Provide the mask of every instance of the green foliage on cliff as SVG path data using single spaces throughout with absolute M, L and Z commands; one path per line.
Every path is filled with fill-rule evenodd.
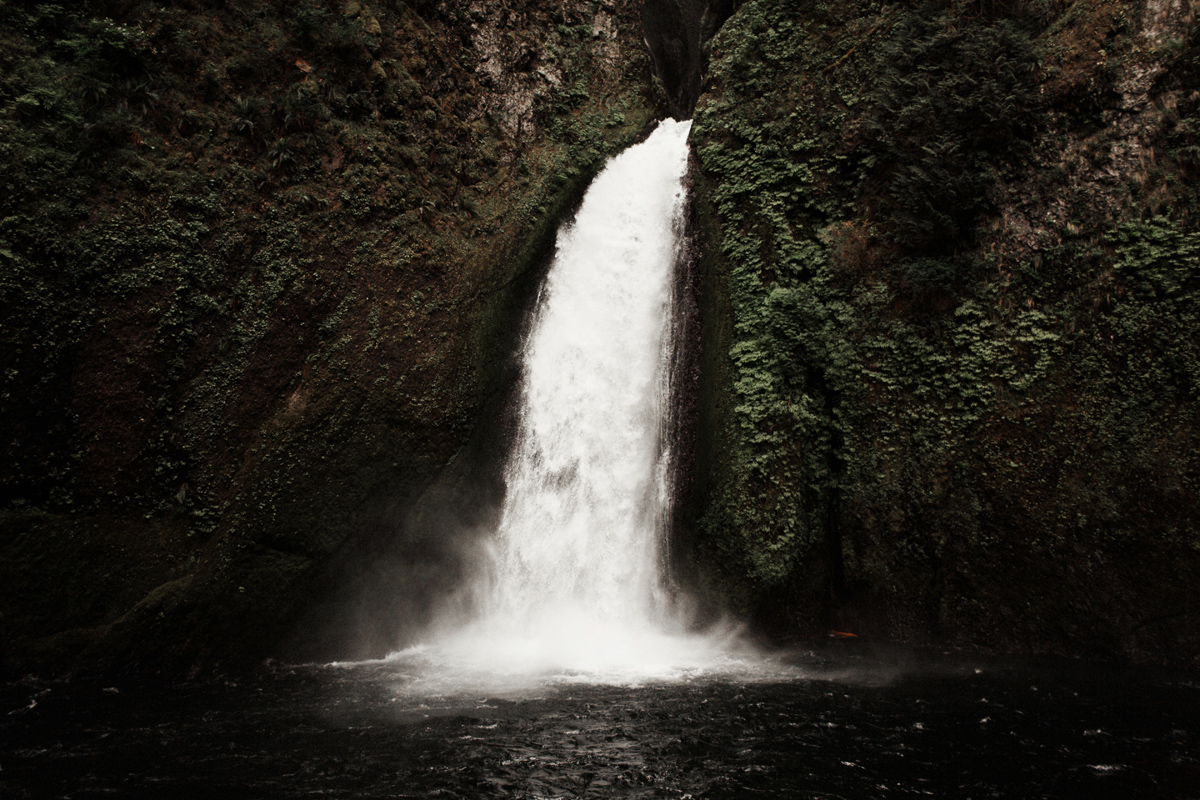
M 1176 101 L 1174 69 L 1186 71 L 1187 53 L 1145 50 L 1135 7 L 1109 2 L 1090 6 L 849 3 L 795 8 L 779 0 L 745 2 L 713 41 L 712 92 L 700 103 L 693 135 L 702 170 L 698 193 L 718 219 L 708 266 L 729 305 L 729 326 L 710 320 L 708 346 L 728 354 L 724 385 L 713 390 L 712 491 L 698 547 L 716 582 L 744 604 L 775 597 L 770 616 L 791 630 L 839 623 L 881 633 L 1050 646 L 1074 638 L 1076 647 L 1161 651 L 1165 640 L 1197 641 L 1200 621 L 1189 618 L 1176 636 L 1163 623 L 1194 593 L 1166 563 L 1194 563 L 1200 544 L 1195 516 L 1200 486 L 1196 381 L 1197 237 L 1189 214 L 1161 214 L 1190 195 L 1178 172 L 1134 157 L 1170 137 L 1179 154 L 1196 141 L 1183 123 L 1156 110 Z M 1131 100 L 1120 91 L 1156 57 L 1163 70 L 1159 99 Z M 1121 103 L 1140 114 L 1117 131 L 1096 121 Z M 1086 61 L 1087 42 L 1105 41 L 1110 57 Z M 1159 593 L 1129 588 L 1156 581 Z
M 376 496 L 408 497 L 429 483 L 461 447 L 503 381 L 523 299 L 557 226 L 606 157 L 640 137 L 653 111 L 648 58 L 628 45 L 636 29 L 632 13 L 587 2 L 563 9 L 509 3 L 504 8 L 348 2 L 169 4 L 100 2 L 72 4 L 0 2 L 0 373 L 0 415 L 7 423 L 0 469 L 0 546 L 7 571 L 0 575 L 0 613 L 7 639 L 24 642 L 67 625 L 87 630 L 70 641 L 103 639 L 127 612 L 130 632 L 159 612 L 212 614 L 212 620 L 176 621 L 161 646 L 195 651 L 225 636 L 182 632 L 217 629 L 239 616 L 260 620 L 275 635 L 295 606 L 297 581 L 361 526 L 355 515 Z M 37 563 L 73 563 L 81 551 L 97 559 L 95 584 L 40 588 Z M 106 598 L 69 620 L 54 616 L 66 593 L 93 591 Z M 134 552 L 146 569 L 125 590 L 99 575 L 133 575 Z M 602 13 L 609 33 L 592 34 L 592 18 Z M 158 646 L 134 633 L 128 648 Z

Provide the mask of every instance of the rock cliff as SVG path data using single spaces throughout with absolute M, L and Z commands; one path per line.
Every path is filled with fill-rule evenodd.
M 399 644 L 464 567 L 459 545 L 493 498 L 486 469 L 470 461 L 502 439 L 473 434 L 498 427 L 520 318 L 558 224 L 606 157 L 641 136 L 663 102 L 644 48 L 639 7 L 625 3 L 281 2 L 200 0 L 181 3 L 0 4 L 0 277 L 4 435 L 0 479 L 0 622 L 6 665 L 21 670 L 96 665 L 175 670 L 280 652 L 364 655 Z M 337 578 L 365 562 L 409 565 L 392 624 L 361 612 L 384 592 L 380 568 L 340 586 Z M 480 486 L 439 516 L 429 511 L 468 476 Z M 298 623 L 310 625 L 314 637 L 288 636 Z
M 682 580 L 712 606 L 730 606 L 781 639 L 849 629 L 864 637 L 1193 663 L 1199 653 L 1200 485 L 1200 205 L 1200 31 L 1184 0 L 960 0 L 920 3 L 660 0 L 536 2 L 191 0 L 168 5 L 123 0 L 76 4 L 0 3 L 0 419 L 0 633 L 6 670 L 190 669 L 262 659 L 379 656 L 458 603 L 457 593 L 503 490 L 497 471 L 510 427 L 514 348 L 556 230 L 605 158 L 640 137 L 656 116 L 694 114 L 692 265 L 680 278 L 697 347 L 687 370 L 688 491 L 672 553 Z
M 839 627 L 870 637 L 1192 663 L 1200 654 L 1200 598 L 1192 578 L 1200 564 L 1200 344 L 1200 239 L 1196 227 L 1197 69 L 1200 40 L 1191 5 L 1178 2 L 994 2 L 790 4 L 776 0 L 744 2 L 711 42 L 712 68 L 693 128 L 701 234 L 708 237 L 705 283 L 707 388 L 702 405 L 702 486 L 696 547 L 710 583 L 787 636 Z

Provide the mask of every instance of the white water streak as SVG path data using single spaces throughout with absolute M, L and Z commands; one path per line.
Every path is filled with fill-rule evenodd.
M 499 534 L 499 554 L 491 617 L 519 629 L 563 626 L 567 621 L 640 626 L 658 619 L 661 606 L 657 569 L 658 536 L 667 499 L 661 485 L 659 438 L 666 411 L 666 346 L 678 225 L 684 205 L 687 124 L 667 121 L 646 141 L 615 158 L 589 189 L 574 224 L 560 231 L 556 256 L 538 304 L 531 335 L 524 351 L 525 385 L 516 450 L 507 472 L 507 492 Z
M 669 502 L 663 432 L 667 417 L 672 282 L 685 199 L 688 123 L 665 120 L 647 140 L 614 158 L 590 186 L 574 223 L 560 229 L 555 258 L 540 296 L 523 354 L 524 386 L 515 450 L 506 471 L 507 489 L 479 620 L 433 645 L 405 652 L 472 674 L 554 674 L 610 681 L 684 674 L 721 659 L 722 646 L 711 639 L 685 635 L 671 615 L 659 572 L 661 537 Z

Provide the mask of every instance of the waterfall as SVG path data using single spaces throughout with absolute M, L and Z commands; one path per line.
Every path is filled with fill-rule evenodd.
M 524 382 L 516 446 L 507 470 L 507 491 L 499 530 L 493 590 L 487 612 L 496 622 L 520 627 L 553 628 L 557 619 L 594 626 L 641 626 L 663 621 L 664 604 L 659 587 L 658 552 L 668 499 L 664 481 L 669 453 L 661 445 L 666 406 L 673 269 L 684 198 L 682 179 L 686 169 L 688 124 L 667 120 L 647 140 L 616 157 L 590 186 L 576 219 L 559 232 L 556 255 L 537 304 L 531 332 L 523 352 Z
M 478 619 L 422 651 L 440 662 L 489 672 L 578 674 L 665 674 L 712 656 L 711 642 L 684 633 L 663 587 L 661 548 L 669 505 L 670 451 L 667 436 L 672 288 L 685 198 L 688 122 L 663 121 L 645 141 L 613 158 L 588 189 L 575 219 L 559 231 L 554 259 L 540 293 L 522 352 L 523 380 L 515 444 L 506 469 L 506 496 L 477 600 Z

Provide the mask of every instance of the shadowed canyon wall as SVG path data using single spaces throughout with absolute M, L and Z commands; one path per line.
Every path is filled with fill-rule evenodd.
M 711 69 L 694 122 L 699 229 L 705 237 L 706 389 L 701 405 L 702 467 L 695 560 L 734 603 L 785 636 L 840 628 L 868 637 L 1194 663 L 1200 652 L 1200 516 L 1200 259 L 1196 189 L 1200 40 L 1192 6 L 1182 2 L 793 3 L 755 0 L 744 2 L 711 42 Z
M 0 637 L 6 671 L 87 667 L 178 670 L 262 659 L 379 656 L 461 599 L 456 593 L 499 501 L 520 327 L 560 223 L 606 157 L 641 137 L 654 117 L 694 115 L 692 263 L 679 282 L 698 350 L 680 356 L 695 422 L 673 562 L 707 607 L 730 606 L 782 639 L 844 629 L 875 638 L 1192 663 L 1200 652 L 1199 532 L 1200 214 L 1200 32 L 1184 0 L 796 4 L 777 0 L 534 3 L 193 1 L 166 4 L 97 0 L 70 5 L 0 2 L 0 411 Z
M 311 652 L 378 655 L 424 618 L 429 600 L 415 589 L 394 602 L 400 622 L 385 631 L 353 610 L 383 593 L 380 579 L 347 570 L 405 563 L 415 584 L 446 593 L 463 566 L 458 551 L 496 496 L 486 468 L 465 462 L 500 445 L 471 435 L 500 417 L 521 315 L 557 226 L 606 157 L 640 137 L 660 107 L 636 7 L 611 3 L 197 2 L 0 3 L 0 212 L 4 449 L 0 475 L 0 615 L 5 663 L 12 669 L 84 664 L 177 669 L 276 653 L 310 598 Z M 478 485 L 445 515 L 430 512 L 463 474 Z M 335 621 L 354 636 L 331 636 Z

